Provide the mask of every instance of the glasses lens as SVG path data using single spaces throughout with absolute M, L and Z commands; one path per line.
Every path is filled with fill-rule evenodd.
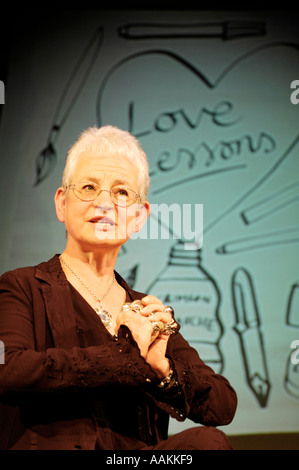
M 81 182 L 83 183 L 78 183 L 72 186 L 75 196 L 81 200 L 86 201 L 93 201 L 98 197 L 101 192 L 99 186 L 94 183 L 90 182 Z M 116 187 L 110 191 L 106 190 L 101 191 L 108 191 L 114 204 L 123 207 L 129 206 L 135 202 L 138 196 L 134 191 L 128 188 Z
M 99 193 L 99 189 L 96 184 L 90 183 L 79 183 L 73 186 L 74 194 L 80 199 L 84 201 L 90 201 L 95 200 Z
M 111 191 L 111 197 L 113 202 L 117 205 L 123 207 L 133 204 L 137 197 L 137 194 L 132 190 L 128 188 L 123 188 L 119 187 L 121 188 L 113 188 Z

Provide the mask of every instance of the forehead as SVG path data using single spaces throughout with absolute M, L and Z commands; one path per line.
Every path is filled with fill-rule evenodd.
M 100 181 L 105 177 L 109 176 L 112 179 L 123 181 L 134 185 L 138 183 L 138 169 L 131 161 L 124 157 L 121 157 L 117 155 L 113 156 L 99 156 L 98 154 L 86 153 L 82 153 L 78 159 L 74 170 L 72 179 L 77 181 L 80 179 L 96 179 Z

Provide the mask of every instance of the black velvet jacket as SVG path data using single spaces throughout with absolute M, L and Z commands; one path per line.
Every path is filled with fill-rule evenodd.
M 0 449 L 98 449 L 116 450 L 122 448 L 132 449 L 154 444 L 167 437 L 169 415 L 181 421 L 188 418 L 197 423 L 214 426 L 228 424 L 233 418 L 237 403 L 236 394 L 227 380 L 222 376 L 214 373 L 198 356 L 178 332 L 170 337 L 167 352 L 178 379 L 182 393 L 177 397 L 172 397 L 160 391 L 157 386 L 159 380 L 155 373 L 140 355 L 138 347 L 127 327 L 121 326 L 117 340 L 110 335 L 95 312 L 66 279 L 57 254 L 52 259 L 35 267 L 20 268 L 4 274 L 0 279 L 0 339 L 5 345 L 5 363 L 0 365 Z M 133 291 L 117 273 L 117 280 L 127 291 L 127 301 L 142 298 L 144 294 Z

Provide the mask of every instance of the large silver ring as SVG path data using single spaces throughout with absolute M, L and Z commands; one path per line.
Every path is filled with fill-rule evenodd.
M 165 324 L 164 330 L 163 333 L 166 334 L 171 335 L 175 333 L 176 332 L 177 324 L 174 319 L 170 322 Z
M 131 303 L 131 310 L 136 311 L 134 312 L 139 312 L 143 307 L 143 305 L 141 301 L 139 300 L 137 300 Z
M 126 311 L 131 310 L 131 304 L 129 302 L 125 302 L 127 303 L 124 303 L 122 307 L 122 311 Z
M 167 306 L 164 308 L 164 312 L 168 313 L 173 314 L 174 311 L 172 307 L 171 306 Z
M 164 331 L 165 324 L 161 321 L 157 321 L 152 323 L 152 335 L 156 334 L 157 332 Z

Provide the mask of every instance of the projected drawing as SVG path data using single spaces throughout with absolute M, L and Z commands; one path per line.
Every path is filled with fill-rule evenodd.
M 188 38 L 209 39 L 219 38 L 225 41 L 235 39 L 266 35 L 266 25 L 264 21 L 246 20 L 206 22 L 191 24 L 151 23 L 132 23 L 119 26 L 117 30 L 120 37 L 130 40 L 155 39 L 184 39 Z
M 173 200 L 172 191 L 176 190 L 174 197 L 178 200 L 179 189 L 188 183 L 191 191 L 199 184 L 203 187 L 199 200 L 209 209 L 209 218 L 205 223 L 205 235 L 235 210 L 267 182 L 298 149 L 299 136 L 290 131 L 289 140 L 280 146 L 274 134 L 255 127 L 256 115 L 261 115 L 265 111 L 258 107 L 258 95 L 255 104 L 240 112 L 240 101 L 237 106 L 233 97 L 235 93 L 244 98 L 248 93 L 248 89 L 256 89 L 256 75 L 251 79 L 245 65 L 261 55 L 267 65 L 267 55 L 273 53 L 280 48 L 292 50 L 296 53 L 299 49 L 297 44 L 272 43 L 260 46 L 241 56 L 227 66 L 214 82 L 208 79 L 197 66 L 171 50 L 150 50 L 146 49 L 126 57 L 115 65 L 107 74 L 100 86 L 97 101 L 98 124 L 112 121 L 129 130 L 144 142 L 150 157 L 152 185 L 151 197 L 159 201 L 159 196 L 163 196 L 166 202 Z M 242 213 L 244 220 L 251 222 L 270 214 L 276 203 L 280 209 L 299 199 L 295 183 L 277 192 L 275 201 L 263 200 L 259 206 L 251 206 Z M 204 181 L 217 179 L 217 191 L 224 196 L 223 203 L 212 207 L 209 199 L 203 201 L 202 195 L 210 192 L 205 190 Z M 223 86 L 228 97 L 210 106 L 206 104 L 205 96 L 211 96 L 210 90 L 217 94 Z M 212 143 L 203 138 L 199 139 L 201 127 L 208 122 L 214 131 Z M 234 201 L 227 199 L 224 183 L 225 179 L 234 182 Z M 254 136 L 248 131 L 240 135 L 241 123 L 243 127 L 248 117 L 252 113 L 250 126 L 256 130 Z M 227 82 L 237 70 L 241 74 L 235 90 L 228 87 Z M 297 242 L 296 234 L 286 234 L 287 241 Z M 221 133 L 222 139 L 216 140 L 222 128 L 231 137 L 225 140 L 225 133 Z M 250 159 L 250 155 L 262 157 L 273 155 L 272 159 Z M 110 104 L 113 100 L 118 103 L 116 115 Z M 142 94 L 138 87 L 138 78 L 143 81 Z M 120 75 L 125 87 L 118 85 Z M 232 134 L 233 127 L 239 130 L 237 135 Z M 275 243 L 285 242 L 277 237 Z M 157 145 L 149 139 L 158 140 Z M 151 91 L 145 95 L 143 89 Z M 260 80 L 257 86 L 263 88 Z M 248 180 L 249 170 L 253 172 Z M 179 83 L 184 83 L 184 87 L 180 87 Z M 145 116 L 141 110 L 147 110 Z M 263 102 L 261 91 L 260 103 Z M 198 108 L 193 104 L 199 102 Z M 277 84 L 282 90 L 282 84 Z M 163 99 L 157 100 L 160 95 Z M 188 201 L 194 201 L 192 197 Z
M 260 312 L 257 303 L 256 293 L 251 276 L 247 270 L 243 268 L 238 268 L 233 274 L 231 283 L 232 291 L 232 298 L 235 317 L 235 324 L 234 329 L 239 337 L 241 351 L 247 384 L 257 399 L 261 407 L 266 407 L 271 387 L 268 371 L 264 341 L 262 330 L 262 321 Z
M 248 225 L 262 220 L 267 217 L 270 217 L 274 214 L 299 201 L 299 183 L 297 180 L 296 182 L 279 189 L 279 190 L 267 195 L 266 197 L 242 211 L 241 216 L 244 222 L 244 223 Z
M 209 244 L 209 233 L 248 200 L 285 167 L 286 161 L 296 158 L 299 140 L 298 131 L 291 126 L 287 131 L 287 137 L 281 142 L 279 124 L 268 115 L 278 113 L 266 107 L 262 96 L 267 92 L 267 76 L 270 81 L 274 94 L 283 88 L 284 77 L 277 74 L 277 57 L 291 53 L 290 60 L 294 62 L 298 59 L 299 44 L 277 42 L 259 46 L 236 58 L 212 81 L 201 70 L 196 62 L 192 62 L 170 48 L 166 49 L 145 47 L 117 62 L 108 72 L 100 85 L 96 104 L 99 125 L 112 122 L 131 131 L 141 140 L 149 156 L 151 173 L 151 185 L 150 200 L 154 202 L 203 203 L 205 209 L 204 236 Z M 253 227 L 255 231 L 246 237 L 238 237 L 235 231 L 233 240 L 225 242 L 219 235 L 219 245 L 215 247 L 216 254 L 242 254 L 257 248 L 296 245 L 299 241 L 299 232 L 297 226 L 276 230 L 256 231 L 257 222 L 298 201 L 298 184 L 295 180 L 266 196 L 262 194 L 259 201 L 242 208 L 240 213 L 247 227 Z M 240 309 L 241 305 L 237 304 L 238 296 L 247 294 L 245 307 L 251 303 L 253 318 L 239 315 L 241 311 L 235 310 L 239 322 L 236 326 L 243 349 L 243 359 L 248 384 L 262 408 L 268 404 L 270 386 L 259 313 L 251 277 L 240 271 L 235 282 L 243 275 L 243 283 L 234 285 L 235 307 Z M 156 289 L 156 295 L 165 297 L 165 293 L 171 286 L 169 275 L 173 267 L 169 261 L 162 273 L 158 274 L 149 289 Z M 188 296 L 190 289 L 184 279 L 187 275 L 183 267 L 180 275 L 178 267 L 175 282 L 181 299 Z M 200 344 L 208 331 L 188 329 L 183 320 L 183 332 L 194 344 L 195 334 Z M 131 27 L 122 30 L 123 34 L 161 34 L 161 30 L 137 29 Z M 189 305 L 181 300 L 181 310 L 187 313 Z M 192 288 L 195 295 L 200 286 L 198 282 Z M 241 335 L 241 323 L 244 319 L 244 334 Z M 114 110 L 111 105 L 112 101 L 118 104 Z M 200 319 L 200 307 L 196 312 Z M 214 282 L 219 294 L 219 285 Z M 245 292 L 240 290 L 244 283 Z M 202 357 L 206 362 L 208 354 Z M 250 90 L 254 90 L 250 99 Z M 273 99 L 270 106 L 275 106 Z M 294 121 L 294 114 L 289 121 Z
M 56 111 L 48 138 L 46 146 L 38 155 L 35 162 L 36 177 L 35 182 L 35 187 L 48 177 L 55 167 L 57 158 L 55 146 L 59 133 L 63 125 L 67 119 L 82 89 L 93 66 L 102 44 L 103 38 L 103 29 L 99 27 L 88 43 L 75 66 L 62 92 Z
M 286 325 L 295 328 L 299 328 L 299 281 L 296 281 L 291 285 L 289 294 L 288 296 L 286 314 Z M 287 358 L 285 375 L 284 378 L 284 386 L 286 391 L 294 398 L 299 399 L 299 364 L 293 364 L 291 361 L 291 352 Z
M 289 394 L 294 398 L 299 399 L 299 364 L 293 364 L 290 359 L 291 354 L 287 356 L 286 370 L 284 378 L 284 386 L 288 394 Z
M 176 318 L 184 332 L 184 336 L 187 340 L 199 353 L 202 359 L 218 373 L 222 372 L 224 365 L 224 360 L 220 345 L 223 329 L 219 311 L 221 300 L 220 291 L 215 280 L 203 265 L 203 261 L 201 257 L 201 250 L 185 250 L 183 242 L 179 241 L 171 247 L 167 265 L 148 288 L 147 292 L 157 296 L 166 305 L 171 305 L 174 309 Z
M 290 105 L 288 94 L 283 91 L 290 76 L 293 80 L 298 67 L 299 44 L 293 41 L 259 42 L 257 37 L 266 35 L 266 24 L 262 21 L 224 21 L 189 24 L 130 22 L 116 25 L 117 43 L 127 45 L 118 49 L 108 68 L 100 71 L 98 81 L 94 85 L 97 125 L 112 124 L 131 131 L 141 142 L 149 158 L 151 181 L 149 199 L 151 203 L 204 204 L 204 237 L 214 253 L 204 260 L 201 249 L 184 250 L 184 240 L 171 241 L 167 246 L 169 256 L 163 269 L 160 258 L 154 251 L 136 255 L 127 248 L 130 262 L 121 272 L 133 289 L 137 282 L 167 304 L 172 305 L 184 336 L 198 351 L 203 360 L 217 372 L 223 372 L 226 356 L 221 344 L 227 319 L 221 311 L 223 299 L 221 279 L 213 264 L 213 255 L 225 273 L 225 280 L 233 270 L 231 284 L 234 321 L 233 331 L 238 335 L 246 382 L 261 408 L 267 408 L 271 389 L 263 331 L 268 326 L 263 323 L 253 276 L 243 266 L 235 270 L 235 260 L 242 257 L 238 265 L 245 265 L 253 251 L 260 249 L 261 259 L 271 250 L 276 253 L 275 249 L 295 250 L 299 240 L 299 231 L 295 217 L 290 217 L 287 224 L 275 227 L 272 217 L 285 209 L 292 210 L 299 200 L 298 171 L 292 171 L 290 177 L 285 169 L 291 161 L 297 169 L 299 142 L 296 107 Z M 84 86 L 102 45 L 103 31 L 99 28 L 80 57 L 59 102 L 47 144 L 36 160 L 36 185 L 40 185 L 50 174 L 56 163 L 55 145 L 59 133 Z M 205 71 L 203 58 L 207 39 L 223 49 L 227 41 L 245 43 L 246 47 L 236 48 L 236 56 L 220 66 L 215 62 L 212 67 L 213 79 Z M 286 325 L 299 327 L 298 285 L 296 281 L 290 291 L 286 317 Z M 299 399 L 299 372 L 289 361 L 283 381 L 287 392 Z M 153 271 L 142 276 L 142 264 L 154 258 Z M 186 56 L 183 48 L 175 49 L 180 39 L 186 46 Z M 201 49 L 195 50 L 196 39 L 200 40 Z M 263 286 L 259 286 L 259 297 L 263 299 Z M 189 51 L 187 39 L 192 39 Z M 270 226 L 258 225 L 270 221 Z M 251 36 L 255 41 L 246 43 Z M 156 222 L 162 226 L 163 219 Z M 281 179 L 277 185 L 277 174 Z
M 297 281 L 291 286 L 287 304 L 286 319 L 286 324 L 293 327 L 299 328 L 299 281 Z
M 126 280 L 127 284 L 133 289 L 135 284 L 138 270 L 139 264 L 137 264 L 133 266 L 133 267 L 126 270 L 121 273 L 122 277 Z
M 296 227 L 283 230 L 279 230 L 274 232 L 245 237 L 240 239 L 231 240 L 226 242 L 220 246 L 216 248 L 216 253 L 221 254 L 233 254 L 248 251 L 255 249 L 262 248 L 270 248 L 276 245 L 286 244 L 293 243 L 299 243 L 299 228 Z

